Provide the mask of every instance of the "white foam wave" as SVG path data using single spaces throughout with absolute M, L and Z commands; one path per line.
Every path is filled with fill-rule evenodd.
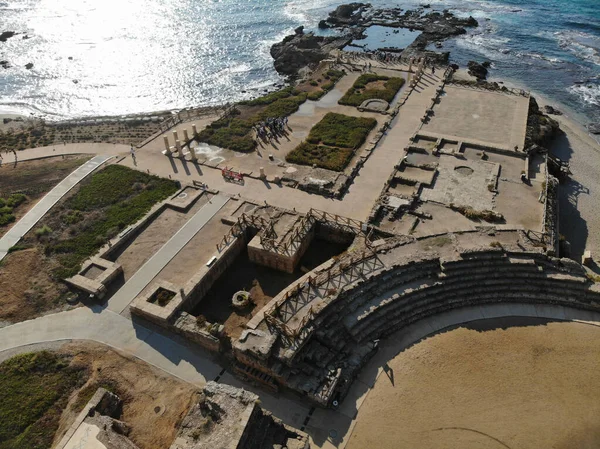
M 600 65 L 600 37 L 579 31 L 560 31 L 554 33 L 554 37 L 558 40 L 559 45 L 575 54 L 578 58 L 592 62 L 597 65 Z
M 580 98 L 586 103 L 591 105 L 600 106 L 600 85 L 584 84 L 580 84 L 571 86 L 568 90 L 572 93 L 576 95 Z
M 458 46 L 481 54 L 489 58 L 496 59 L 501 59 L 510 53 L 510 49 L 507 45 L 511 40 L 507 38 L 497 37 L 493 37 L 486 35 L 477 34 L 473 35 L 466 35 L 456 40 Z
M 518 57 L 522 57 L 529 58 L 546 61 L 555 64 L 561 64 L 565 62 L 559 58 L 549 57 L 539 53 L 531 52 L 533 53 L 523 52 L 517 52 L 516 55 Z

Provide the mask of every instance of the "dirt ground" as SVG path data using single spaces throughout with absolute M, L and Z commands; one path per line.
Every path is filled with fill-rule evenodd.
M 0 327 L 4 324 L 18 322 L 30 319 L 52 310 L 63 310 L 69 308 L 68 304 L 62 299 L 69 291 L 65 285 L 56 282 L 49 276 L 50 270 L 47 260 L 41 252 L 41 246 L 11 253 L 0 264 Z
M 69 174 L 91 157 L 87 155 L 76 155 L 38 160 L 17 162 L 15 165 L 12 154 L 3 153 L 3 162 L 0 166 L 0 197 L 8 196 L 12 193 L 23 193 L 27 196 L 28 200 L 14 210 L 15 222 L 27 213 L 44 195 L 61 181 Z M 12 224 L 0 228 L 0 237 L 10 229 Z
M 100 344 L 79 342 L 65 345 L 59 351 L 73 356 L 73 363 L 87 367 L 90 373 L 88 381 L 79 391 L 95 391 L 96 386 L 105 386 L 120 396 L 124 403 L 121 419 L 131 427 L 130 439 L 141 449 L 169 448 L 176 435 L 178 426 L 185 416 L 198 390 L 193 386 L 143 362 L 131 358 Z M 61 422 L 54 441 L 59 441 L 78 415 L 72 406 L 78 401 L 75 393 L 61 418 Z
M 582 323 L 564 322 L 517 323 L 498 325 L 484 321 L 434 336 L 408 349 L 389 362 L 389 375 L 382 373 L 360 409 L 355 427 L 348 444 L 347 449 L 380 448 L 458 448 L 462 449 L 501 448 L 596 448 L 600 446 L 600 344 L 600 327 Z

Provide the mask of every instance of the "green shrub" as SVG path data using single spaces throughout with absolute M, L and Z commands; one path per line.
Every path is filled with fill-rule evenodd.
M 52 233 L 52 229 L 48 226 L 47 225 L 43 225 L 43 226 L 35 230 L 34 234 L 38 237 L 44 236 Z
M 307 98 L 312 101 L 316 101 L 320 99 L 326 92 L 322 90 L 317 90 L 319 91 L 314 91 L 310 93 L 309 93 Z
M 364 74 L 359 77 L 354 84 L 339 101 L 338 104 L 353 106 L 358 106 L 366 100 L 373 99 L 381 99 L 391 103 L 398 92 L 405 82 L 404 78 L 393 78 L 372 74 Z M 377 81 L 385 81 L 384 89 L 369 88 L 368 84 Z
M 23 194 L 11 194 L 6 201 L 6 205 L 13 208 L 17 207 L 26 201 L 27 197 Z
M 308 83 L 312 86 L 317 86 L 320 84 L 317 81 L 313 80 L 312 80 Z
M 45 449 L 50 447 L 59 424 L 61 414 L 70 394 L 82 381 L 83 371 L 69 367 L 65 360 L 49 352 L 42 352 L 19 355 L 7 360 L 0 365 L 0 424 L 0 449 Z
M 349 148 L 356 148 L 363 144 L 368 134 L 377 123 L 375 119 L 354 117 L 333 113 L 328 113 L 318 124 L 313 127 L 307 139 L 307 143 L 318 144 L 324 144 L 330 146 Z
M 272 92 L 258 98 L 252 100 L 248 100 L 239 102 L 240 105 L 256 106 L 259 105 L 267 105 L 271 104 L 280 99 L 289 97 L 290 96 L 297 95 L 297 90 L 293 87 L 288 87 L 278 91 Z
M 15 221 L 16 217 L 12 214 L 8 213 L 9 214 L 0 214 L 0 227 L 6 226 L 7 225 Z
M 338 148 L 312 144 L 304 142 L 297 147 L 286 156 L 286 161 L 292 163 L 303 165 L 315 165 L 318 167 L 336 171 L 342 171 L 348 164 L 352 158 L 354 150 L 350 148 Z

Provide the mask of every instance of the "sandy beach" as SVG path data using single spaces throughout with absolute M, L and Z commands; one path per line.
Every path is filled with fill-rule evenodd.
M 389 362 L 393 377 L 382 374 L 368 395 L 358 414 L 357 423 L 349 442 L 347 449 L 380 448 L 454 448 L 459 449 L 491 448 L 590 448 L 599 446 L 600 389 L 592 387 L 600 383 L 600 350 L 596 339 L 600 337 L 600 327 L 574 322 L 552 322 L 526 326 L 490 326 L 490 321 L 483 321 L 431 337 L 405 351 Z

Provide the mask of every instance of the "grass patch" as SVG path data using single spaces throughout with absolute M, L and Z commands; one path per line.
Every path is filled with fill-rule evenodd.
M 301 104 L 307 100 L 307 94 L 290 87 L 276 92 L 271 93 L 253 100 L 245 101 L 238 104 L 250 106 L 264 106 L 264 108 L 249 119 L 236 118 L 240 111 L 233 109 L 230 115 L 214 122 L 199 133 L 199 141 L 238 152 L 253 152 L 257 144 L 252 135 L 252 126 L 271 117 L 281 117 L 288 116 L 297 111 Z
M 328 113 L 324 117 L 319 123 L 312 128 L 307 139 L 307 143 L 347 148 L 357 148 L 363 144 L 368 134 L 377 123 L 376 119 L 368 118 L 362 118 L 347 116 L 342 114 Z
M 56 224 L 50 223 L 53 229 L 62 227 L 63 232 L 54 232 L 58 237 L 47 236 L 49 241 L 45 248 L 46 255 L 55 256 L 60 266 L 54 270 L 54 275 L 61 279 L 72 276 L 78 272 L 83 261 L 98 251 L 100 247 L 126 227 L 140 219 L 154 204 L 167 198 L 177 191 L 177 184 L 173 181 L 153 176 L 121 166 L 111 165 L 91 176 L 88 182 L 82 185 L 78 192 L 64 203 L 64 208 L 68 209 L 66 216 L 79 216 L 76 223 L 65 227 L 65 221 L 58 216 Z
M 308 95 L 308 99 L 313 101 L 317 101 L 334 87 L 337 82 L 345 75 L 345 72 L 343 71 L 331 69 L 325 73 L 324 77 L 327 81 L 323 83 L 320 87 L 320 89 L 309 93 Z M 320 84 L 313 80 L 308 83 L 312 86 L 317 86 Z
M 16 218 L 13 212 L 17 208 L 27 200 L 26 196 L 22 194 L 13 194 L 9 196 L 4 198 L 0 197 L 0 227 L 3 227 L 15 221 Z
M 304 142 L 290 152 L 286 158 L 287 162 L 303 165 L 315 165 L 318 167 L 336 171 L 342 171 L 349 163 L 354 153 L 353 149 L 347 148 L 339 148 L 316 145 Z
M 18 355 L 0 364 L 0 449 L 46 449 L 50 447 L 59 423 L 59 419 L 71 392 L 83 382 L 84 370 L 70 367 L 67 360 L 47 351 Z
M 354 84 L 339 101 L 338 103 L 342 105 L 355 106 L 360 106 L 364 101 L 372 99 L 380 99 L 391 103 L 400 89 L 404 84 L 405 80 L 402 78 L 382 76 L 373 74 L 363 74 L 358 78 Z M 383 81 L 383 87 L 376 87 L 375 82 Z
M 303 165 L 314 165 L 318 167 L 341 172 L 351 160 L 355 150 L 363 144 L 368 134 L 377 123 L 375 119 L 352 117 L 334 113 L 328 113 L 318 124 L 313 127 L 306 141 L 301 144 L 286 156 L 286 161 Z

